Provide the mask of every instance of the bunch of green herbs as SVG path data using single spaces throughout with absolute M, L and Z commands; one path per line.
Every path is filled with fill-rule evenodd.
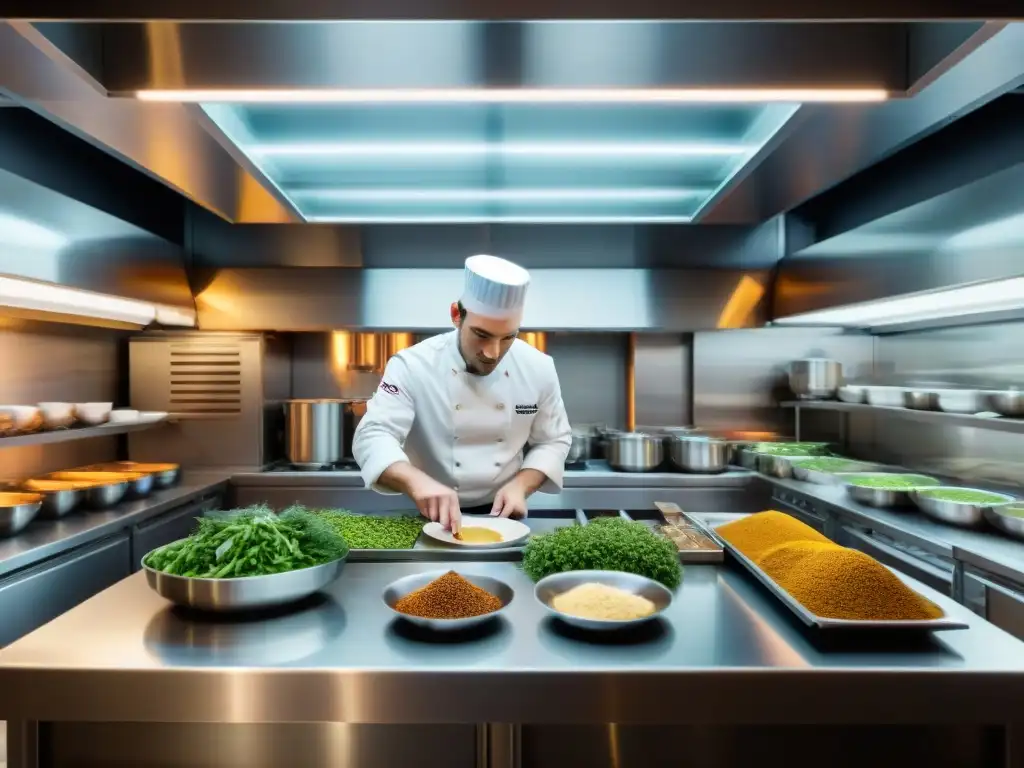
M 607 570 L 634 573 L 657 581 L 670 588 L 678 587 L 682 578 L 682 567 L 679 562 L 677 547 L 669 540 L 655 533 L 642 523 L 629 521 L 619 518 L 596 519 L 583 526 L 571 526 L 531 538 L 524 548 L 522 564 L 523 570 L 532 580 L 537 581 L 551 574 L 576 570 Z
M 363 515 L 344 510 L 329 510 L 319 510 L 315 513 L 324 520 L 355 549 L 412 549 L 422 530 L 425 521 L 420 516 L 400 515 Z
M 199 519 L 196 531 L 187 538 L 153 551 L 146 558 L 145 565 L 164 573 L 186 577 L 223 579 L 270 575 L 319 565 L 345 557 L 349 548 L 347 543 L 325 520 L 301 507 L 292 507 L 277 515 L 268 506 L 258 506 L 212 514 Z

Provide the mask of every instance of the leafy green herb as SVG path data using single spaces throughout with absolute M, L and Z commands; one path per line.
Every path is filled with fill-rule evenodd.
M 535 582 L 553 573 L 575 570 L 611 570 L 639 574 L 657 581 L 670 588 L 678 587 L 682 577 L 682 568 L 678 560 L 678 550 L 671 541 L 655 533 L 642 523 L 627 521 L 621 518 L 603 518 L 591 522 L 584 526 L 571 526 L 531 538 L 524 548 L 522 566 L 527 575 Z
M 922 475 L 910 474 L 881 474 L 879 475 L 857 475 L 846 478 L 847 483 L 860 487 L 890 490 L 911 490 L 922 487 L 935 486 L 940 484 L 937 479 Z
M 149 567 L 169 574 L 199 578 L 236 578 L 274 574 L 315 566 L 344 557 L 348 552 L 348 544 L 324 520 L 301 507 L 290 508 L 278 515 L 265 505 L 214 514 L 199 519 L 196 531 L 186 539 L 158 549 L 148 554 L 145 561 Z
M 759 453 L 778 456 L 810 456 L 825 455 L 829 454 L 827 444 L 802 442 L 803 443 L 757 443 L 751 448 L 755 453 Z
M 855 471 L 859 469 L 863 469 L 869 466 L 859 462 L 839 457 L 820 457 L 803 459 L 793 462 L 794 466 L 809 470 L 825 472 L 830 473 Z
M 1004 495 L 968 489 L 936 489 L 932 490 L 921 491 L 920 495 L 936 500 L 960 503 L 984 505 L 999 504 L 1009 501 L 1008 497 Z
M 423 528 L 424 520 L 418 516 L 414 517 L 407 515 L 379 516 L 355 514 L 345 510 L 320 510 L 315 513 L 323 519 L 355 549 L 412 549 Z

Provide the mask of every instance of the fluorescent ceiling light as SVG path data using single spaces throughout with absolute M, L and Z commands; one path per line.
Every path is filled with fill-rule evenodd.
M 479 223 L 532 224 L 592 224 L 689 223 L 693 220 L 691 216 L 612 216 L 592 215 L 570 216 L 525 215 L 515 216 L 422 216 L 397 215 L 355 216 L 310 215 L 306 217 L 307 222 L 315 223 L 370 224 L 475 224 Z
M 141 326 L 145 326 L 162 317 L 163 324 L 195 327 L 195 312 L 185 309 L 81 290 L 53 284 L 0 276 L 0 306 L 15 309 L 69 315 Z
M 10 213 L 0 212 L 0 245 L 51 249 L 64 247 L 69 240 L 63 233 L 46 226 Z
M 729 157 L 754 151 L 756 147 L 740 144 L 704 142 L 603 142 L 599 143 L 533 142 L 488 143 L 484 142 L 367 142 L 297 143 L 257 144 L 245 147 L 248 154 L 264 157 L 426 157 L 439 156 L 464 157 L 483 157 L 495 155 L 510 157 L 590 157 L 614 159 L 622 157 L 637 158 L 655 158 L 721 156 Z
M 1024 276 L 907 295 L 793 315 L 775 320 L 776 325 L 828 325 L 857 328 L 878 328 L 924 321 L 948 319 L 1012 310 L 1024 309 Z
M 820 103 L 881 102 L 889 97 L 888 91 L 880 88 L 762 88 L 619 88 L 615 89 L 585 88 L 484 88 L 472 89 L 426 88 L 422 89 L 219 89 L 197 90 L 142 90 L 135 93 L 139 100 L 164 102 L 211 103 L 396 103 L 595 103 L 612 104 L 635 103 L 765 103 L 769 102 Z
M 290 189 L 286 192 L 291 198 L 357 202 L 526 202 L 543 201 L 566 202 L 599 202 L 603 201 L 620 202 L 662 202 L 683 201 L 708 195 L 710 191 L 705 189 L 660 188 L 564 189 L 473 189 L 372 189 Z

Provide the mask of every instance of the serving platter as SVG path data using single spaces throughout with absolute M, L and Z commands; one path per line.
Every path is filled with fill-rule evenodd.
M 422 533 L 438 541 L 457 547 L 472 549 L 497 549 L 515 546 L 529 537 L 531 533 L 531 529 L 523 523 L 509 518 L 489 517 L 476 517 L 464 516 L 462 522 L 462 528 L 474 527 L 485 528 L 495 531 L 502 536 L 502 540 L 498 542 L 477 543 L 464 541 L 455 538 L 450 530 L 435 521 L 424 526 Z

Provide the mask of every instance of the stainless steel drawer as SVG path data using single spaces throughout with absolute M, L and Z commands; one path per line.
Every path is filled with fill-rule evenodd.
M 974 573 L 966 573 L 964 577 L 965 602 L 975 611 L 992 623 L 1019 639 L 1024 640 L 1024 594 L 1001 585 Z

